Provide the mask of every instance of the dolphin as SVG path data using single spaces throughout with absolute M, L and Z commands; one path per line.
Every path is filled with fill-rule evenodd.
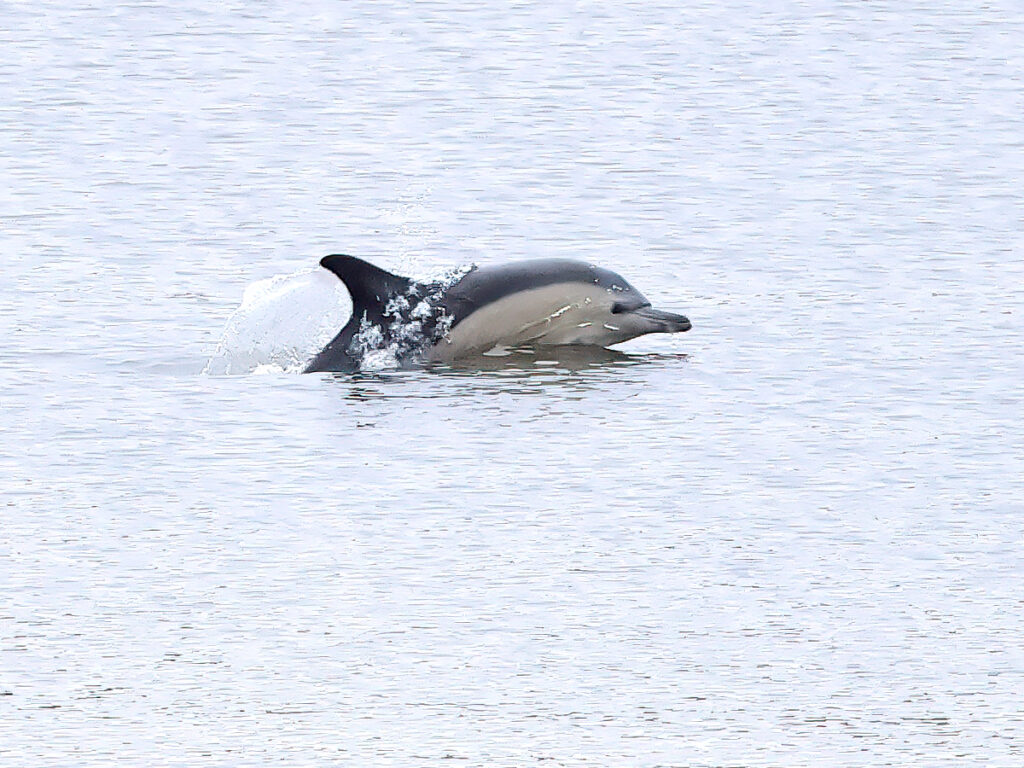
M 691 322 L 684 316 L 654 309 L 649 301 L 617 273 L 583 262 L 564 259 L 534 259 L 494 266 L 476 267 L 449 281 L 419 282 L 389 272 L 351 255 L 334 254 L 321 258 L 320 265 L 340 278 L 352 297 L 352 315 L 344 327 L 307 365 L 305 372 L 358 370 L 367 354 L 383 350 L 400 364 L 418 360 L 425 362 L 449 362 L 504 346 L 551 345 L 592 345 L 604 348 L 648 333 L 675 333 L 690 330 Z

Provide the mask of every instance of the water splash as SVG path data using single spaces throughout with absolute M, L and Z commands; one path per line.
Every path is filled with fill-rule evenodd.
M 228 320 L 219 343 L 202 372 L 207 375 L 234 375 L 302 372 L 311 358 L 324 348 L 347 322 L 351 314 L 351 300 L 342 282 L 324 269 L 314 268 L 274 277 L 254 283 L 245 290 L 241 304 Z M 360 361 L 360 370 L 375 371 L 399 368 L 450 331 L 453 318 L 446 316 L 439 305 L 445 291 L 475 267 L 470 265 L 446 270 L 413 285 L 407 293 L 392 297 L 384 309 L 386 327 L 375 325 L 363 318 L 359 330 L 353 339 L 352 352 Z
M 290 274 L 280 275 L 254 283 L 245 290 L 241 304 L 229 318 L 219 343 L 202 372 L 207 375 L 233 375 L 259 373 L 301 372 L 310 358 L 328 342 L 346 322 L 351 312 L 351 304 L 347 291 L 334 276 L 318 267 Z

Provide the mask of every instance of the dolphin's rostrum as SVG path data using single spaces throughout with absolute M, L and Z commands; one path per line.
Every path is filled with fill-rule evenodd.
M 420 283 L 388 272 L 358 258 L 339 254 L 325 256 L 319 263 L 343 281 L 352 298 L 352 314 L 346 325 L 306 367 L 305 372 L 358 370 L 366 354 L 384 350 L 400 363 L 416 360 L 444 362 L 489 351 L 497 346 L 554 345 L 594 345 L 605 347 L 649 333 L 670 333 L 686 331 L 692 326 L 686 317 L 652 308 L 650 302 L 618 274 L 577 260 L 539 259 L 473 269 L 450 282 Z

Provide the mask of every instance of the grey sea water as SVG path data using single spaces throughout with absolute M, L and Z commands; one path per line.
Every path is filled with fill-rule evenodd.
M 175 765 L 796 766 L 1018 765 L 1024 764 L 1024 352 L 1024 11 L 1018 3 L 338 3 L 313 1 L 284 4 L 6 2 L 0 8 L 0 764 L 15 766 Z M 303 376 L 289 371 L 345 313 L 345 292 L 314 270 L 319 256 L 339 250 L 409 275 L 536 256 L 586 259 L 621 273 L 657 305 L 691 317 L 689 334 L 638 339 L 610 355 L 517 355 L 453 369 Z

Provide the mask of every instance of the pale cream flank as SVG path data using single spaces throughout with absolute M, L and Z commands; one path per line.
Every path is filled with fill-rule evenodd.
M 448 361 L 459 357 L 487 352 L 497 346 L 585 344 L 608 345 L 631 338 L 636 334 L 609 328 L 618 317 L 610 313 L 616 299 L 612 292 L 599 286 L 569 281 L 514 293 L 477 310 L 459 323 L 430 350 L 429 359 L 436 361 Z

